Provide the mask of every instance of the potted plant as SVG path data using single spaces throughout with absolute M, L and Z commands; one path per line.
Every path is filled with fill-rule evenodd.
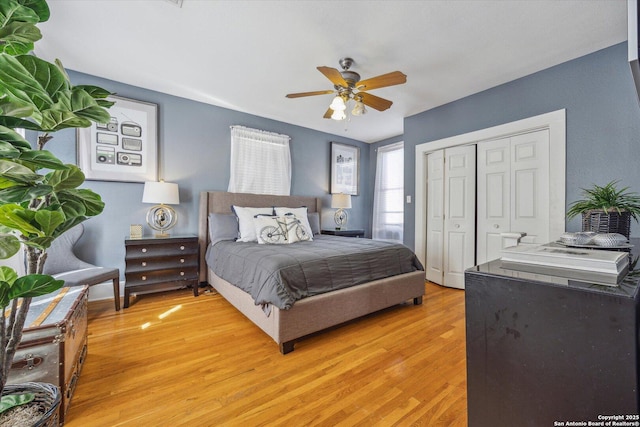
M 618 181 L 612 181 L 603 186 L 595 185 L 591 188 L 583 190 L 584 198 L 571 204 L 566 216 L 570 219 L 578 215 L 582 215 L 582 230 L 600 233 L 618 233 L 624 235 L 628 240 L 630 233 L 630 222 L 631 218 L 638 221 L 640 217 L 640 197 L 637 193 L 629 191 L 629 187 L 618 188 Z
M 31 55 L 35 41 L 42 37 L 36 24 L 48 20 L 50 12 L 46 0 L 1 0 L 0 5 L 0 260 L 14 256 L 23 246 L 26 259 L 26 275 L 19 278 L 17 272 L 6 266 L 0 266 L 0 307 L 2 314 L 0 321 L 0 412 L 31 400 L 39 401 L 37 394 L 29 391 L 28 384 L 21 386 L 6 386 L 8 373 L 21 338 L 31 298 L 52 292 L 63 286 L 64 282 L 42 273 L 47 254 L 46 250 L 57 237 L 74 226 L 102 212 L 104 205 L 99 195 L 87 189 L 78 188 L 84 181 L 84 174 L 77 166 L 65 164 L 44 148 L 51 137 L 50 133 L 61 129 L 87 127 L 93 122 L 105 123 L 111 119 L 107 109 L 113 104 L 105 99 L 110 93 L 96 86 L 73 86 L 60 62 L 53 64 Z M 36 148 L 17 132 L 18 127 L 39 132 Z M 42 404 L 50 401 L 57 407 L 61 399 L 57 397 L 40 399 Z M 43 410 L 57 420 L 56 407 Z M 48 425 L 41 420 L 32 425 Z M 54 385 L 53 391 L 60 393 Z

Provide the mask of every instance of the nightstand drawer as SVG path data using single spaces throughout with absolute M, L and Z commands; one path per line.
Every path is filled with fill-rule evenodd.
M 192 242 L 169 242 L 146 244 L 137 244 L 127 245 L 126 252 L 126 259 L 145 259 L 158 257 L 175 256 L 193 254 L 197 254 L 199 249 L 197 240 Z
M 136 272 L 151 271 L 161 269 L 170 269 L 187 268 L 192 267 L 197 268 L 199 260 L 197 252 L 190 254 L 180 254 L 177 256 L 165 256 L 153 258 L 129 258 L 125 260 L 126 268 L 126 272 Z
M 129 287 L 134 286 L 147 285 L 166 282 L 184 281 L 197 280 L 199 272 L 197 267 L 188 267 L 183 269 L 171 269 L 135 272 L 129 273 L 127 272 L 125 276 L 126 282 L 125 282 Z

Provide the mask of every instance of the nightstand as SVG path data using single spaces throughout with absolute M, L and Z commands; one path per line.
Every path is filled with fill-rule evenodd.
M 125 239 L 125 268 L 124 309 L 129 306 L 130 293 L 142 294 L 181 288 L 188 286 L 193 288 L 194 296 L 198 296 L 199 274 L 199 245 L 197 236 L 173 236 L 164 238 Z
M 364 229 L 354 229 L 340 230 L 332 229 L 330 230 L 321 230 L 321 234 L 340 236 L 346 237 L 350 237 L 363 238 L 365 234 Z

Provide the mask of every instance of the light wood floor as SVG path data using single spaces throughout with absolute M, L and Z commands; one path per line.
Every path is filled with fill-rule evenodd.
M 466 378 L 464 320 L 464 292 L 427 283 L 423 306 L 398 306 L 309 337 L 296 343 L 294 352 L 283 357 L 275 343 L 217 294 L 202 294 L 195 299 L 189 289 L 142 296 L 127 309 L 115 313 L 112 300 L 89 303 L 89 334 L 88 355 L 67 415 L 66 426 L 203 426 L 240 425 L 244 426 L 275 425 L 300 426 L 466 426 Z

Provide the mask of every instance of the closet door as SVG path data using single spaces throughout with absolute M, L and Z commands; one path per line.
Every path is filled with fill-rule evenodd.
M 464 270 L 475 265 L 475 223 L 476 201 L 476 147 L 474 145 L 455 147 L 445 150 L 444 197 L 444 264 L 444 286 L 464 289 Z
M 549 130 L 542 130 L 491 141 L 485 141 L 478 144 L 478 179 L 477 262 L 480 264 L 500 257 L 504 242 L 501 233 L 525 234 L 521 242 L 532 243 L 545 243 L 549 241 L 549 196 L 550 192 L 549 171 Z
M 511 230 L 515 232 L 526 232 L 524 240 L 528 243 L 546 243 L 550 240 L 549 231 L 549 184 L 549 131 L 547 129 L 511 137 L 511 197 L 512 203 Z
M 444 199 L 443 195 L 444 187 L 444 151 L 440 150 L 427 155 L 427 221 L 426 228 L 427 232 L 426 241 L 426 279 L 434 283 L 443 285 L 443 238 L 444 216 Z
M 510 230 L 511 170 L 510 138 L 504 138 L 478 144 L 477 149 L 478 153 L 477 214 L 477 263 L 481 264 L 491 260 L 499 258 L 503 247 L 501 234 Z

